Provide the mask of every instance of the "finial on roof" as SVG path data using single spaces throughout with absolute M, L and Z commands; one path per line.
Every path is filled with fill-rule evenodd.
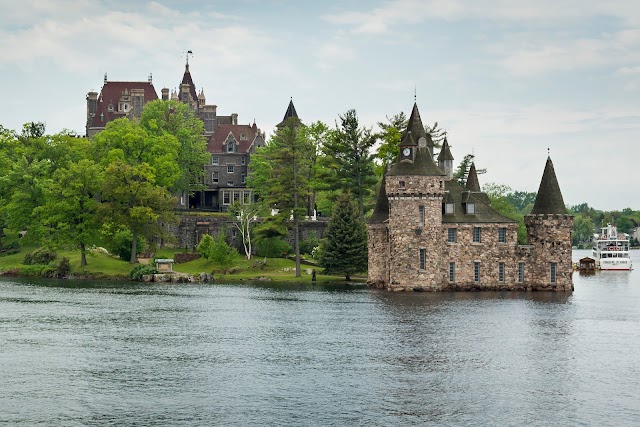
M 550 157 L 550 147 L 547 148 L 548 153 L 548 157 Z
M 148 82 L 151 83 L 152 83 L 152 73 L 150 73 L 148 77 Z
M 193 58 L 193 52 L 190 50 L 189 49 L 186 53 L 186 65 L 188 69 L 189 61 L 188 63 L 189 57 L 190 54 Z
M 414 102 L 417 102 L 417 87 L 418 86 L 414 85 Z
M 107 74 L 105 71 L 104 78 L 104 83 L 107 83 Z

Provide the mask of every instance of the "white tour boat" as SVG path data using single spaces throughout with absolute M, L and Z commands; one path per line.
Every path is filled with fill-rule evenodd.
M 594 234 L 593 243 L 593 253 L 596 263 L 596 267 L 602 270 L 632 270 L 632 263 L 629 251 L 629 245 L 630 241 L 628 233 L 617 233 L 616 226 L 608 224 L 607 227 L 603 227 L 600 234 Z

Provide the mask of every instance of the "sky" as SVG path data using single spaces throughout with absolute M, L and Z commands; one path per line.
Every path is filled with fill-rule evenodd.
M 347 1 L 263 0 L 207 1 L 35 0 L 0 0 L 0 126 L 19 130 L 24 122 L 45 121 L 49 134 L 68 129 L 84 135 L 87 91 L 100 91 L 105 73 L 111 81 L 146 81 L 151 74 L 158 96 L 162 87 L 177 88 L 184 72 L 186 51 L 191 50 L 190 69 L 197 90 L 203 89 L 208 103 L 218 105 L 218 115 L 239 114 L 239 123 L 255 123 L 269 136 L 282 119 L 291 98 L 301 119 L 308 123 L 320 120 L 334 127 L 339 115 L 355 108 L 362 125 L 376 129 L 376 123 L 402 111 L 409 115 L 415 97 L 424 123 L 446 129 L 455 165 L 467 154 L 474 153 L 477 167 L 488 171 L 479 177 L 481 184 L 498 183 L 522 191 L 537 191 L 549 152 L 567 205 L 586 203 L 599 210 L 640 209 L 640 4 L 635 0 L 535 0 L 383 0 Z

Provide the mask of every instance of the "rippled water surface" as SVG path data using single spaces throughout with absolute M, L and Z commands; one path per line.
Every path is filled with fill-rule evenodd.
M 640 269 L 630 272 L 603 272 L 587 278 L 574 273 L 575 293 L 393 293 L 356 288 L 266 284 L 246 285 L 146 285 L 100 282 L 43 281 L 5 278 L 0 281 L 0 424 L 21 425 L 439 425 L 492 426 L 555 425 L 640 426 Z M 635 254 L 635 267 L 640 268 L 640 254 Z M 574 252 L 576 259 L 589 253 Z

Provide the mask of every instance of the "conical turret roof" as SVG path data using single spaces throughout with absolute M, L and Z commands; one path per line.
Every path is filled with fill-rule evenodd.
M 385 170 L 377 197 L 376 204 L 372 215 L 369 220 L 369 224 L 377 224 L 382 223 L 389 218 L 389 205 L 388 198 L 386 194 L 386 176 L 387 174 Z
M 434 144 L 430 135 L 426 133 L 424 126 L 421 120 L 420 114 L 416 103 L 415 102 L 409 119 L 407 123 L 407 127 L 402 135 L 402 139 L 404 139 L 407 133 L 411 132 L 415 141 L 417 142 L 423 137 L 427 140 L 427 147 L 429 147 L 432 153 Z
M 472 163 L 469 170 L 468 176 L 466 182 L 465 188 L 470 191 L 475 192 L 481 192 L 481 190 L 477 174 L 476 168 L 474 163 Z
M 198 98 L 194 84 L 189 70 L 189 66 L 188 61 L 185 66 L 185 70 L 181 84 L 188 84 L 190 88 L 190 92 L 191 96 L 194 101 L 198 99 Z
M 445 136 L 440 152 L 438 156 L 438 161 L 441 162 L 441 161 L 454 160 L 454 158 L 451 153 L 450 150 L 448 142 L 446 137 Z
M 293 118 L 300 120 L 299 119 L 295 107 L 291 98 L 290 102 L 286 111 L 283 120 L 275 127 L 282 127 L 288 119 Z
M 551 159 L 548 156 L 543 175 L 533 208 L 531 213 L 536 215 L 541 214 L 567 214 L 567 210 L 565 205 L 563 199 Z

